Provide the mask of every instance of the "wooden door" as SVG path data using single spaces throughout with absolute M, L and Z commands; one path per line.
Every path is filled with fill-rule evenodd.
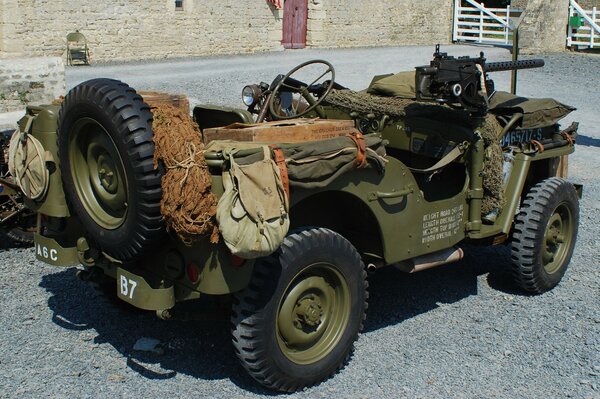
M 282 43 L 285 48 L 297 49 L 306 47 L 307 22 L 308 10 L 308 0 L 285 0 L 284 5 L 283 30 L 283 36 Z

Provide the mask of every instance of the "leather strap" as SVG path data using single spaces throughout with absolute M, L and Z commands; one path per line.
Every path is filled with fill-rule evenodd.
M 366 153 L 366 145 L 363 134 L 359 132 L 348 134 L 348 137 L 353 140 L 357 148 L 356 167 L 359 168 L 366 168 L 368 165 Z
M 543 153 L 545 149 L 543 144 L 540 142 L 536 140 L 531 140 L 531 142 L 537 149 L 539 153 Z
M 289 179 L 287 167 L 282 149 L 274 145 L 270 145 L 274 155 L 274 161 L 280 170 L 281 177 L 284 190 L 289 201 L 290 196 Z
M 564 136 L 567 140 L 568 141 L 570 146 L 574 146 L 574 141 L 569 133 L 565 132 L 564 131 Z

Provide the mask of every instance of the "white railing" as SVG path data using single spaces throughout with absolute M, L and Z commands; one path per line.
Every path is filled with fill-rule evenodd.
M 597 8 L 593 6 L 592 10 L 585 10 L 574 0 L 570 0 L 569 17 L 569 24 L 567 34 L 567 47 L 582 46 L 591 48 L 600 47 L 600 13 L 597 12 Z M 583 26 L 572 25 L 573 21 L 573 17 L 579 17 L 583 18 Z
M 510 26 L 510 18 L 517 18 L 522 12 L 521 10 L 513 9 L 509 5 L 505 8 L 486 8 L 484 3 L 479 3 L 473 0 L 465 0 L 471 6 L 462 6 L 462 0 L 455 0 L 454 15 L 453 41 L 471 42 L 487 44 L 501 44 L 508 45 L 512 43 L 512 32 Z

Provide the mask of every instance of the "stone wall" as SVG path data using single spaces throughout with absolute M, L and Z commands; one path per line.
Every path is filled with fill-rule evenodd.
M 130 0 L 126 1 L 70 0 L 0 0 L 0 58 L 17 55 L 38 56 L 65 56 L 65 35 L 77 29 L 88 38 L 92 62 L 150 59 L 281 50 L 283 11 L 274 9 L 266 0 L 183 0 L 183 10 L 176 10 L 174 0 Z M 432 44 L 438 42 L 449 42 L 451 34 L 453 0 L 370 0 L 309 0 L 307 45 L 318 47 L 341 47 L 416 44 Z
M 598 7 L 597 8 L 600 12 L 600 0 L 579 0 L 578 2 L 581 7 L 586 10 L 590 10 L 594 7 Z
M 310 0 L 309 7 L 308 42 L 310 46 L 321 47 L 347 47 L 366 46 L 411 45 L 442 43 L 447 43 L 452 39 L 453 0 L 422 0 L 418 1 L 410 0 L 379 1 L 349 0 Z
M 272 50 L 280 47 L 281 33 L 281 11 L 275 10 L 263 0 L 228 0 L 224 1 L 184 0 L 183 10 L 175 10 L 175 1 L 167 0 L 144 1 L 140 0 L 115 1 L 80 0 L 76 1 L 60 0 L 0 0 L 12 10 L 10 19 L 20 26 L 12 31 L 12 37 L 4 36 L 4 45 L 0 45 L 0 52 L 20 47 L 22 54 L 36 56 L 46 55 L 64 56 L 66 46 L 65 35 L 78 29 L 88 39 L 92 61 L 112 61 L 136 59 L 157 59 L 205 54 L 225 54 Z M 14 44 L 15 36 L 22 42 Z M 4 33 L 11 27 L 5 26 Z
M 58 57 L 39 57 L 37 58 L 13 58 L 0 60 L 0 113 L 23 110 L 27 104 L 36 104 L 49 103 L 65 93 L 65 82 L 64 65 L 62 59 Z
M 566 30 L 568 19 L 569 0 L 514 0 L 511 5 L 527 12 L 519 30 L 520 38 L 519 44 L 522 52 L 526 54 L 531 54 L 553 52 L 558 52 L 564 50 L 566 45 Z

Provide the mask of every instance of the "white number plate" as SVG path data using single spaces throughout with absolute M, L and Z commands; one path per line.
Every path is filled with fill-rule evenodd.
M 118 281 L 120 293 L 125 297 L 131 299 L 133 299 L 137 285 L 137 282 L 123 275 L 119 275 L 119 281 Z

